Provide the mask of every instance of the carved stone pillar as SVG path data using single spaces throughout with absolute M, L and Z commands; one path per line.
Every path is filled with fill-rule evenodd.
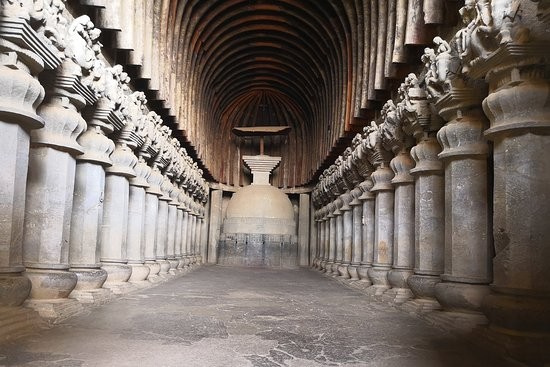
M 167 258 L 170 263 L 170 273 L 175 274 L 177 267 L 179 263 L 175 256 L 175 239 L 177 223 L 177 214 L 179 203 L 177 199 L 179 193 L 175 185 L 172 184 L 170 195 L 171 201 L 167 204 L 169 204 L 168 216 L 167 237 Z
M 327 218 L 328 212 L 328 206 L 324 205 L 323 209 L 321 221 L 322 233 L 322 243 L 321 243 L 323 254 L 320 264 L 321 264 L 321 272 L 327 272 L 327 265 L 329 254 L 330 229 L 330 222 L 328 216 Z
M 353 199 L 349 205 L 352 206 L 353 225 L 352 232 L 353 240 L 351 265 L 347 268 L 350 274 L 351 280 L 355 281 L 359 280 L 358 268 L 361 264 L 362 254 L 362 237 L 363 227 L 362 223 L 363 211 L 363 204 L 359 198 L 362 194 L 362 190 L 356 187 L 352 192 Z
M 196 240 L 195 233 L 196 235 L 197 218 L 196 213 L 192 212 L 190 212 L 190 222 L 188 238 L 189 240 L 189 245 L 188 245 L 190 257 L 189 255 L 190 263 L 190 265 L 194 265 L 196 261 L 195 257 L 195 253 L 194 251 L 196 244 Z
M 191 209 L 192 207 L 191 216 L 191 222 L 190 243 L 189 247 L 190 249 L 190 265 L 194 265 L 196 262 L 196 230 L 198 221 L 196 209 L 193 202 L 192 201 Z
M 191 265 L 192 265 L 196 264 L 197 260 L 196 259 L 197 251 L 196 253 L 197 241 L 197 215 L 196 213 L 192 213 L 191 224 L 191 233 L 189 234 L 191 238 L 189 245 L 190 249 L 190 253 Z
M 111 156 L 112 166 L 106 168 L 105 198 L 104 202 L 103 223 L 101 231 L 101 257 L 102 267 L 108 274 L 104 287 L 109 288 L 115 293 L 124 292 L 128 287 L 127 282 L 131 275 L 132 269 L 127 263 L 128 259 L 126 237 L 127 233 L 129 190 L 129 177 L 135 177 L 134 167 L 137 163 L 137 158 L 124 139 L 119 139 Z
M 378 295 L 386 291 L 390 286 L 388 279 L 388 274 L 391 269 L 393 261 L 394 202 L 394 196 L 393 187 L 390 182 L 394 175 L 392 170 L 384 164 L 380 164 L 371 177 L 374 184 L 370 191 L 375 193 L 376 197 L 375 199 L 374 234 L 374 256 L 372 268 L 368 270 L 368 274 L 373 284 L 373 291 Z
M 442 149 L 434 136 L 424 136 L 410 152 L 417 165 L 409 171 L 415 176 L 415 216 L 416 220 L 415 231 L 415 263 L 414 274 L 408 278 L 408 285 L 416 297 L 421 311 L 435 309 L 440 307 L 435 298 L 435 285 L 440 282 L 440 275 L 444 269 L 444 188 L 443 163 L 437 158 Z
M 201 220 L 200 243 L 200 247 L 201 249 L 199 259 L 199 263 L 202 265 L 208 261 L 208 249 L 207 244 L 208 236 L 208 223 L 206 215 L 206 207 L 207 203 L 202 202 L 204 206 L 201 209 Z
M 201 237 L 200 239 L 201 229 L 201 225 L 202 219 L 201 219 L 199 210 L 197 210 L 195 235 L 194 253 L 195 255 L 195 263 L 196 265 L 200 265 L 200 260 L 199 262 L 200 254 L 200 245 Z M 197 204 L 197 209 L 199 209 L 199 207 Z
M 397 154 L 395 158 L 390 162 L 391 167 L 395 175 L 391 182 L 395 188 L 394 219 L 394 246 L 392 270 L 388 273 L 388 278 L 391 288 L 388 292 L 396 303 L 402 303 L 413 296 L 407 284 L 407 280 L 413 273 L 414 264 L 415 224 L 415 198 L 414 177 L 410 174 L 410 170 L 414 167 L 414 162 L 407 151 L 403 150 Z
M 495 251 L 493 262 L 493 281 L 490 295 L 484 299 L 483 309 L 489 320 L 491 328 L 515 340 L 516 346 L 512 352 L 518 358 L 539 363 L 550 361 L 550 353 L 547 347 L 550 342 L 550 232 L 548 220 L 550 216 L 550 161 L 547 156 L 550 143 L 550 71 L 549 42 L 532 41 L 528 43 L 510 43 L 503 46 L 484 62 L 483 71 L 487 71 L 486 79 L 489 83 L 489 93 L 482 106 L 490 121 L 490 126 L 485 135 L 494 142 L 494 160 L 493 232 Z M 527 12 L 533 3 L 526 2 L 524 24 L 536 23 L 531 12 Z M 543 31 L 547 39 L 548 22 Z M 529 338 L 523 346 L 522 338 Z M 533 37 L 537 29 L 531 29 Z M 479 72 L 473 67 L 472 72 Z
M 204 208 L 201 207 L 200 210 L 198 219 L 197 232 L 197 264 L 200 265 L 206 260 L 206 257 L 204 253 L 204 234 L 205 220 L 203 212 Z
M 23 260 L 23 236 L 27 172 L 29 159 L 30 131 L 44 126 L 44 121 L 36 112 L 36 108 L 44 99 L 44 89 L 35 76 L 44 69 L 44 60 L 49 61 L 50 67 L 56 67 L 60 62 L 48 48 L 44 46 L 37 34 L 29 25 L 30 18 L 29 9 L 20 6 L 19 2 L 4 4 L 0 12 L 0 166 L 3 170 L 0 179 L 0 306 L 20 306 L 28 296 L 31 289 L 31 281 L 22 275 L 24 271 Z
M 177 207 L 175 235 L 174 236 L 174 246 L 175 258 L 178 262 L 176 269 L 178 270 L 182 270 L 184 265 L 184 260 L 182 254 L 183 239 L 182 232 L 183 218 L 184 208 L 184 204 L 183 200 L 184 196 L 183 190 L 179 187 L 179 197 L 178 195 L 179 206 Z
M 436 285 L 435 294 L 438 301 L 447 310 L 481 311 L 482 300 L 489 292 L 488 285 L 492 279 L 492 270 L 490 264 L 491 252 L 489 229 L 487 160 L 488 146 L 483 137 L 483 132 L 486 126 L 486 119 L 481 109 L 481 103 L 485 91 L 482 86 L 476 89 L 464 88 L 454 88 L 436 104 L 440 114 L 448 123 L 436 134 L 443 150 L 438 157 L 445 162 L 445 272 L 441 276 L 442 282 Z
M 321 232 L 322 242 L 320 243 L 322 254 L 320 265 L 321 272 L 327 272 L 327 265 L 329 253 L 329 240 L 330 236 L 329 219 L 327 216 L 328 209 L 327 205 L 322 208 L 322 215 L 320 223 L 321 227 Z
M 188 234 L 189 234 L 190 222 L 190 212 L 188 207 L 186 205 L 186 208 L 183 214 L 184 215 L 183 220 L 182 232 L 183 245 L 184 265 L 186 269 L 189 267 L 190 263 L 190 247 L 189 249 L 190 242 Z
M 158 275 L 161 269 L 161 264 L 157 259 L 158 254 L 157 249 L 156 237 L 160 219 L 159 208 L 159 199 L 163 194 L 161 187 L 163 180 L 163 176 L 155 163 L 148 179 L 149 186 L 146 190 L 145 217 L 144 240 L 145 249 L 144 253 L 145 265 L 149 267 L 150 272 L 147 280 L 155 282 L 158 278 Z
M 190 200 L 190 209 L 191 207 L 190 217 L 191 223 L 189 249 L 190 256 L 189 257 L 190 261 L 190 265 L 196 264 L 196 229 L 198 225 L 198 214 L 196 210 L 196 206 L 194 202 Z
M 324 270 L 324 263 L 323 263 L 325 255 L 325 249 L 324 245 L 325 241 L 324 215 L 324 207 L 320 207 L 317 211 L 316 221 L 317 233 L 317 247 L 318 251 L 317 268 L 318 271 L 323 272 Z
M 335 278 L 340 275 L 338 269 L 338 267 L 342 264 L 343 258 L 343 213 L 341 209 L 343 206 L 343 202 L 340 196 L 335 202 L 336 203 L 335 210 L 333 213 L 335 216 L 335 245 L 334 252 L 335 250 L 334 258 L 334 262 L 332 268 L 332 274 Z
M 208 264 L 216 264 L 218 261 L 218 256 L 221 250 L 220 245 L 220 238 L 221 224 L 223 219 L 222 216 L 222 200 L 223 190 L 215 190 L 210 190 L 209 201 L 208 226 L 207 240 L 208 242 Z
M 334 214 L 334 210 L 336 209 L 336 205 L 333 202 L 329 204 L 329 212 L 327 216 L 328 220 L 329 232 L 329 240 L 328 244 L 329 248 L 328 255 L 328 260 L 326 264 L 326 270 L 327 268 L 326 275 L 333 275 L 333 266 L 335 261 L 336 251 L 336 237 L 337 239 L 336 230 L 336 217 Z
M 188 265 L 190 266 L 194 264 L 194 259 L 195 255 L 194 252 L 195 238 L 196 218 L 196 214 L 193 206 L 191 201 L 189 204 L 189 209 L 188 218 L 186 246 L 188 253 Z
M 164 175 L 161 187 L 163 195 L 159 197 L 159 205 L 155 239 L 156 237 L 156 261 L 160 263 L 160 269 L 159 276 L 166 276 L 170 269 L 170 263 L 167 259 L 167 239 L 168 229 L 169 207 L 169 203 L 171 199 L 169 195 L 169 190 L 171 186 L 169 179 Z
M 321 236 L 321 230 L 319 214 L 319 210 L 318 209 L 314 211 L 314 225 L 313 227 L 316 233 L 315 238 L 316 244 L 313 263 L 312 262 L 312 267 L 315 269 L 320 270 L 321 254 L 322 251 L 320 246 L 321 246 L 322 241 Z
M 128 214 L 127 237 L 127 249 L 128 263 L 132 268 L 132 273 L 129 279 L 130 282 L 140 283 L 146 280 L 150 271 L 149 267 L 145 265 L 145 208 L 146 194 L 145 190 L 149 187 L 147 180 L 151 173 L 151 169 L 146 163 L 143 156 L 140 154 L 139 160 L 135 167 L 136 174 L 135 178 L 130 179 Z
M 108 299 L 110 292 L 102 286 L 107 278 L 107 272 L 100 268 L 100 249 L 101 227 L 103 223 L 103 207 L 105 183 L 105 168 L 112 165 L 110 155 L 114 149 L 114 143 L 104 135 L 113 131 L 113 127 L 108 119 L 115 119 L 120 129 L 122 123 L 111 110 L 109 106 L 109 101 L 103 98 L 99 102 L 89 122 L 87 131 L 79 137 L 78 141 L 84 149 L 84 154 L 77 157 L 76 173 L 73 206 L 70 231 L 69 256 L 70 270 L 76 274 L 78 278 L 77 284 L 70 297 L 75 298 L 84 303 L 102 303 Z
M 69 250 L 70 224 L 73 199 L 76 163 L 75 156 L 81 154 L 83 150 L 76 140 L 87 126 L 79 111 L 86 104 L 85 99 L 77 90 L 84 89 L 80 82 L 81 68 L 71 60 L 65 60 L 55 73 L 47 74 L 48 88 L 45 101 L 38 109 L 38 114 L 46 121 L 43 129 L 32 131 L 27 184 L 25 216 L 25 229 L 23 241 L 24 264 L 27 268 L 25 275 L 32 281 L 31 297 L 33 301 L 28 303 L 46 317 L 64 317 L 79 308 L 70 311 L 68 306 L 65 310 L 59 301 L 67 298 L 76 285 L 77 277 L 75 273 L 69 272 Z
M 311 221 L 310 230 L 315 231 L 311 233 L 310 244 L 309 248 L 310 250 L 311 265 L 310 266 L 314 269 L 318 269 L 319 261 L 319 228 L 317 215 L 317 211 L 312 200 L 311 209 L 313 213 L 313 217 Z
M 338 269 L 340 276 L 345 279 L 349 279 L 350 275 L 348 269 L 348 268 L 351 263 L 352 252 L 353 238 L 353 216 L 352 207 L 349 205 L 352 199 L 351 195 L 349 192 L 341 196 L 343 203 L 341 210 L 343 212 L 342 217 L 342 262 Z
M 317 244 L 317 252 L 318 256 L 317 263 L 317 270 L 323 272 L 324 270 L 323 261 L 325 257 L 325 238 L 326 232 L 325 234 L 324 219 L 324 207 L 320 207 L 317 211 L 316 225 L 317 229 L 317 238 L 316 236 Z
M 373 183 L 370 177 L 360 184 L 362 194 L 359 198 L 362 202 L 362 254 L 361 265 L 358 269 L 358 273 L 362 284 L 366 287 L 372 285 L 372 282 L 368 275 L 368 271 L 372 266 L 374 259 L 374 242 L 375 234 L 374 227 L 375 219 L 374 221 L 375 205 L 375 194 L 370 191 L 373 186 Z

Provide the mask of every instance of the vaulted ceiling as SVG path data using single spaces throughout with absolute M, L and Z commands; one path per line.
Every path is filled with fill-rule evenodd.
M 275 183 L 279 186 L 299 186 L 310 180 L 333 144 L 346 131 L 346 123 L 350 123 L 352 85 L 351 44 L 351 27 L 349 18 L 355 8 L 340 2 L 296 0 L 269 1 L 237 0 L 209 1 L 174 1 L 170 3 L 167 35 L 173 64 L 177 67 L 178 83 L 183 91 L 179 122 L 180 126 L 189 136 L 189 141 L 200 144 L 197 149 L 213 177 L 228 184 L 239 184 L 240 154 L 247 150 L 242 139 L 230 135 L 233 126 L 289 125 L 293 128 L 288 139 L 279 138 L 280 147 L 267 154 L 282 154 L 283 162 Z M 269 116 L 261 113 L 270 110 Z
M 309 184 L 349 143 L 350 139 L 366 125 L 387 99 L 393 83 L 410 70 L 409 58 L 417 63 L 419 51 L 430 42 L 432 31 L 444 20 L 443 15 L 451 3 L 456 14 L 457 1 L 452 0 L 121 0 L 106 1 L 96 18 L 101 28 L 122 29 L 115 38 L 114 48 L 127 50 L 125 59 L 115 60 L 140 66 L 135 74 L 137 85 L 145 89 L 152 104 L 178 129 L 180 136 L 213 180 L 233 185 L 243 184 L 241 156 L 257 150 L 257 142 L 233 136 L 230 131 L 234 126 L 289 125 L 293 129 L 288 137 L 270 138 L 267 142 L 267 154 L 282 155 L 282 164 L 275 176 L 274 184 L 283 187 L 293 187 Z M 99 0 L 80 0 L 87 4 Z M 434 21 L 428 19 L 435 10 Z M 124 14 L 134 14 L 133 20 Z

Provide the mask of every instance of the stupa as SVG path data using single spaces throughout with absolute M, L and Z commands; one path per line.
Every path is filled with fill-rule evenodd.
M 297 267 L 297 250 L 296 227 L 293 207 L 287 195 L 279 189 L 270 184 L 269 179 L 272 172 L 280 163 L 281 157 L 265 155 L 263 147 L 263 137 L 267 135 L 280 135 L 288 133 L 290 128 L 286 126 L 257 126 L 244 128 L 234 128 L 233 132 L 240 136 L 260 136 L 260 154 L 252 156 L 243 156 L 244 163 L 250 170 L 253 176 L 251 185 L 240 188 L 232 197 L 227 208 L 223 226 L 219 249 L 218 263 L 228 265 L 283 267 Z

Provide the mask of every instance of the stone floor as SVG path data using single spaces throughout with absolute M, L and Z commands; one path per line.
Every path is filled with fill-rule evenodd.
M 208 266 L 155 287 L 129 294 L 47 330 L 8 343 L 0 344 L 0 366 L 198 366 L 202 367 L 219 366 L 298 367 L 333 366 L 505 366 L 509 364 L 414 317 L 381 303 L 370 301 L 363 295 L 313 271 L 307 270 L 282 271 L 258 269 Z

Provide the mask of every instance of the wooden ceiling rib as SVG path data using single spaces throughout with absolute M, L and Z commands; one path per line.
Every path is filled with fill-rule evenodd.
M 154 47 L 149 88 L 158 92 L 164 110 L 170 115 L 210 177 L 217 181 L 232 185 L 241 184 L 239 156 L 242 152 L 238 138 L 231 136 L 232 127 L 268 124 L 287 124 L 293 128 L 288 138 L 270 138 L 270 147 L 284 158 L 275 184 L 281 186 L 303 186 L 315 181 L 318 175 L 350 141 L 354 134 L 374 116 L 389 95 L 393 80 L 409 70 L 401 64 L 407 57 L 408 50 L 423 47 L 429 33 L 424 25 L 419 28 L 423 36 L 404 47 L 403 28 L 415 17 L 407 17 L 407 0 L 159 0 L 151 6 L 155 39 L 160 41 Z M 445 0 L 448 5 L 457 1 Z
M 291 126 L 292 130 L 285 146 L 279 148 L 280 154 L 297 166 L 291 177 L 281 178 L 280 185 L 299 186 L 307 183 L 344 128 L 331 129 L 332 133 L 326 131 L 329 125 L 344 125 L 346 94 L 348 90 L 348 55 L 350 27 L 346 8 L 340 2 L 297 0 L 187 0 L 162 0 L 160 21 L 162 46 L 159 51 L 164 72 L 160 82 L 162 87 L 170 85 L 177 97 L 168 107 L 177 109 L 176 120 L 189 141 L 197 148 L 199 157 L 214 179 L 229 184 L 237 184 L 225 172 L 226 158 L 236 160 L 235 140 L 229 137 L 232 127 L 281 122 Z M 267 118 L 261 114 L 266 110 L 274 116 L 273 121 L 261 121 Z

